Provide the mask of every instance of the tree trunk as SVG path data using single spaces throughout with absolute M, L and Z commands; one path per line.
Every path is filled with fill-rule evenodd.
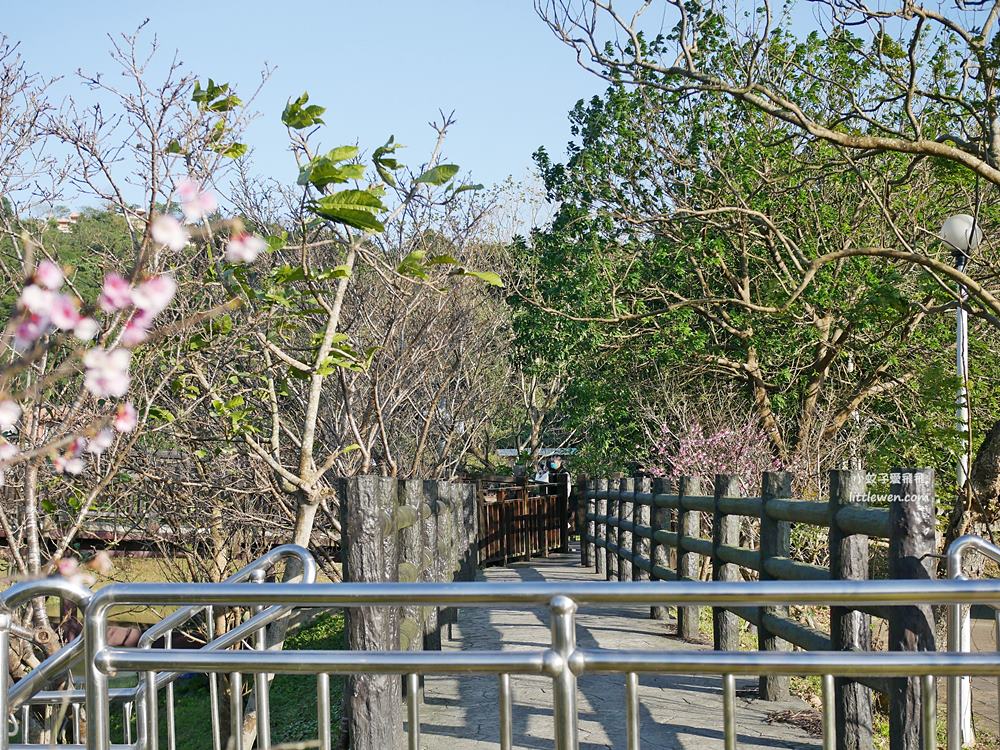
M 994 528 L 992 522 L 1000 508 L 1000 421 L 997 421 L 987 433 L 977 452 L 969 472 L 968 487 L 958 488 L 958 493 L 945 535 L 945 549 L 953 541 L 964 534 L 973 533 L 987 538 L 995 542 Z M 970 560 L 970 564 L 976 564 L 974 560 Z

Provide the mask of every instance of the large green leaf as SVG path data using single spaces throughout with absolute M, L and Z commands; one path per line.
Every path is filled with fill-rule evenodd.
M 361 179 L 364 175 L 364 166 L 360 164 L 342 164 L 341 162 L 354 158 L 358 152 L 358 148 L 354 146 L 342 146 L 332 150 L 324 156 L 317 157 L 302 168 L 297 183 L 303 186 L 311 184 L 320 190 L 330 184 L 343 183 L 353 179 Z
M 380 232 L 384 231 L 384 225 L 377 219 L 376 214 L 385 209 L 380 198 L 369 190 L 345 190 L 321 198 L 310 205 L 312 212 L 325 219 L 366 231 Z
M 234 109 L 242 104 L 240 98 L 230 91 L 229 85 L 225 83 L 217 84 L 210 77 L 207 84 L 204 88 L 196 80 L 192 94 L 192 101 L 196 103 L 201 110 L 222 113 Z
M 248 148 L 246 144 L 235 142 L 227 144 L 221 144 L 213 146 L 212 150 L 221 155 L 230 158 L 236 159 L 242 156 L 247 152 Z
M 417 183 L 433 185 L 441 185 L 452 179 L 459 172 L 459 166 L 452 164 L 442 164 L 427 170 L 416 179 Z
M 282 114 L 282 122 L 288 127 L 294 129 L 303 129 L 316 125 L 325 124 L 321 116 L 325 111 L 324 107 L 313 104 L 307 104 L 309 99 L 308 93 L 304 92 L 301 96 L 287 104 Z
M 471 276 L 478 279 L 491 286 L 504 287 L 504 284 L 501 278 L 497 273 L 489 271 L 481 271 L 465 270 L 463 275 Z
M 397 268 L 397 272 L 403 275 L 422 279 L 426 280 L 428 278 L 424 262 L 425 252 L 421 250 L 414 250 L 404 257 Z

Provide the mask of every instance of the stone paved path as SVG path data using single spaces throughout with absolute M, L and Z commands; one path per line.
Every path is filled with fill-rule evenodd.
M 640 676 L 641 732 L 643 750 L 713 750 L 723 747 L 721 680 L 714 676 Z M 498 748 L 497 679 L 491 676 L 456 677 L 428 677 L 421 715 L 422 747 L 431 750 Z M 535 649 L 549 642 L 547 610 L 463 609 L 445 649 Z M 648 620 L 648 607 L 613 608 L 582 607 L 577 617 L 577 636 L 580 646 L 693 649 L 707 648 L 673 638 L 674 624 Z M 584 675 L 579 681 L 580 749 L 625 748 L 624 681 L 621 675 Z M 514 744 L 517 748 L 549 748 L 553 747 L 551 683 L 546 677 L 512 676 Z M 743 750 L 759 748 L 820 748 L 820 742 L 793 725 L 767 723 L 768 714 L 786 709 L 803 709 L 804 703 L 766 703 L 739 696 L 737 708 L 738 746 Z M 592 572 L 579 566 L 579 555 L 572 554 L 482 571 L 481 576 L 487 581 L 565 581 L 598 580 Z M 738 695 L 755 688 L 756 680 L 737 680 Z
M 1000 723 L 998 723 L 998 679 L 991 677 L 972 678 L 972 696 L 974 724 L 977 730 L 984 729 L 995 737 L 1000 735 Z M 996 651 L 998 647 L 995 636 L 993 622 L 986 620 L 974 619 L 972 633 L 972 650 L 984 652 L 989 651 Z

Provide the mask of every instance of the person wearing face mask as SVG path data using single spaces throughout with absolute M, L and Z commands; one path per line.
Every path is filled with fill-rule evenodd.
M 555 495 L 561 495 L 566 498 L 566 504 L 561 511 L 566 514 L 566 523 L 570 525 L 570 535 L 575 525 L 577 499 L 572 491 L 572 482 L 571 477 L 564 464 L 561 456 L 555 455 L 550 457 L 547 463 L 549 482 L 550 482 L 549 493 Z
M 568 498 L 571 492 L 571 482 L 570 475 L 566 469 L 560 456 L 554 455 L 549 458 L 546 465 L 548 478 L 547 481 L 556 485 L 558 489 L 564 491 Z

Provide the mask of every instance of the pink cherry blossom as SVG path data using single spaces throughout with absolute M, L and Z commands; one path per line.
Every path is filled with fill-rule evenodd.
M 137 308 L 154 316 L 163 311 L 169 304 L 176 292 L 176 283 L 170 275 L 162 274 L 151 278 L 136 287 L 132 293 L 132 302 Z
M 697 420 L 674 428 L 665 423 L 661 425 L 661 437 L 653 446 L 653 455 L 645 468 L 652 476 L 665 476 L 677 479 L 682 476 L 701 476 L 712 482 L 716 473 L 732 474 L 740 478 L 745 491 L 752 492 L 759 488 L 763 472 L 777 470 L 783 465 L 774 455 L 766 432 L 756 420 L 748 418 L 730 427 L 719 427 L 710 432 Z
M 189 240 L 189 235 L 180 222 L 168 215 L 159 215 L 153 219 L 151 226 L 151 236 L 156 243 L 163 245 L 174 251 L 180 251 L 186 246 Z
M 22 413 L 22 409 L 18 403 L 10 399 L 5 399 L 0 402 L 0 430 L 5 432 L 12 429 L 20 418 Z
M 52 324 L 57 328 L 61 330 L 73 330 L 80 321 L 81 317 L 75 299 L 67 295 L 57 294 L 54 298 L 50 313 L 50 319 Z
M 90 393 L 99 398 L 112 396 L 121 397 L 127 392 L 130 382 L 129 369 L 131 357 L 131 353 L 125 349 L 117 348 L 109 351 L 99 347 L 95 347 L 87 352 L 83 358 L 85 369 L 84 386 Z
M 122 334 L 121 343 L 124 347 L 132 348 L 142 343 L 148 338 L 149 326 L 152 320 L 152 316 L 148 313 L 142 310 L 137 310 L 130 319 L 126 325 Z
M 76 558 L 68 557 L 63 557 L 55 560 L 55 572 L 69 581 L 84 586 L 92 586 L 96 581 L 95 577 L 90 573 L 83 570 Z
M 20 306 L 25 309 L 34 314 L 46 317 L 50 314 L 51 308 L 57 295 L 50 291 L 36 284 L 30 284 L 24 288 L 20 296 L 19 301 Z
M 232 263 L 252 263 L 260 253 L 268 247 L 266 241 L 255 235 L 244 232 L 230 239 L 226 246 L 225 255 L 226 260 Z
M 112 445 L 115 438 L 113 429 L 108 428 L 103 428 L 87 443 L 86 450 L 94 455 L 100 455 Z
M 14 340 L 15 349 L 20 352 L 27 351 L 48 329 L 48 321 L 47 317 L 36 314 L 31 314 L 22 320 L 15 329 Z
M 105 550 L 97 551 L 87 562 L 86 566 L 91 570 L 101 575 L 106 576 L 110 575 L 113 569 L 113 564 L 111 554 Z
M 76 558 L 68 557 L 61 557 L 56 562 L 56 571 L 61 575 L 67 577 L 75 575 L 79 569 L 79 565 Z
M 211 192 L 203 190 L 200 183 L 190 179 L 182 181 L 178 186 L 177 192 L 181 202 L 181 208 L 186 220 L 191 223 L 195 223 L 205 218 L 219 207 L 215 197 Z
M 86 465 L 83 459 L 78 456 L 56 456 L 52 461 L 53 467 L 57 472 L 62 474 L 79 475 L 84 471 Z
M 54 263 L 48 260 L 43 260 L 38 266 L 34 275 L 34 279 L 37 284 L 49 290 L 54 291 L 60 289 L 64 281 L 64 276 L 62 270 Z
M 124 402 L 118 406 L 113 422 L 113 426 L 118 432 L 125 433 L 130 433 L 136 428 L 138 419 L 137 411 L 131 402 Z
M 100 329 L 96 320 L 90 317 L 81 317 L 73 329 L 73 333 L 76 338 L 84 342 L 92 340 L 97 334 Z
M 129 307 L 132 303 L 130 283 L 117 273 L 110 273 L 105 276 L 101 294 L 98 301 L 100 306 L 105 312 L 110 313 Z

